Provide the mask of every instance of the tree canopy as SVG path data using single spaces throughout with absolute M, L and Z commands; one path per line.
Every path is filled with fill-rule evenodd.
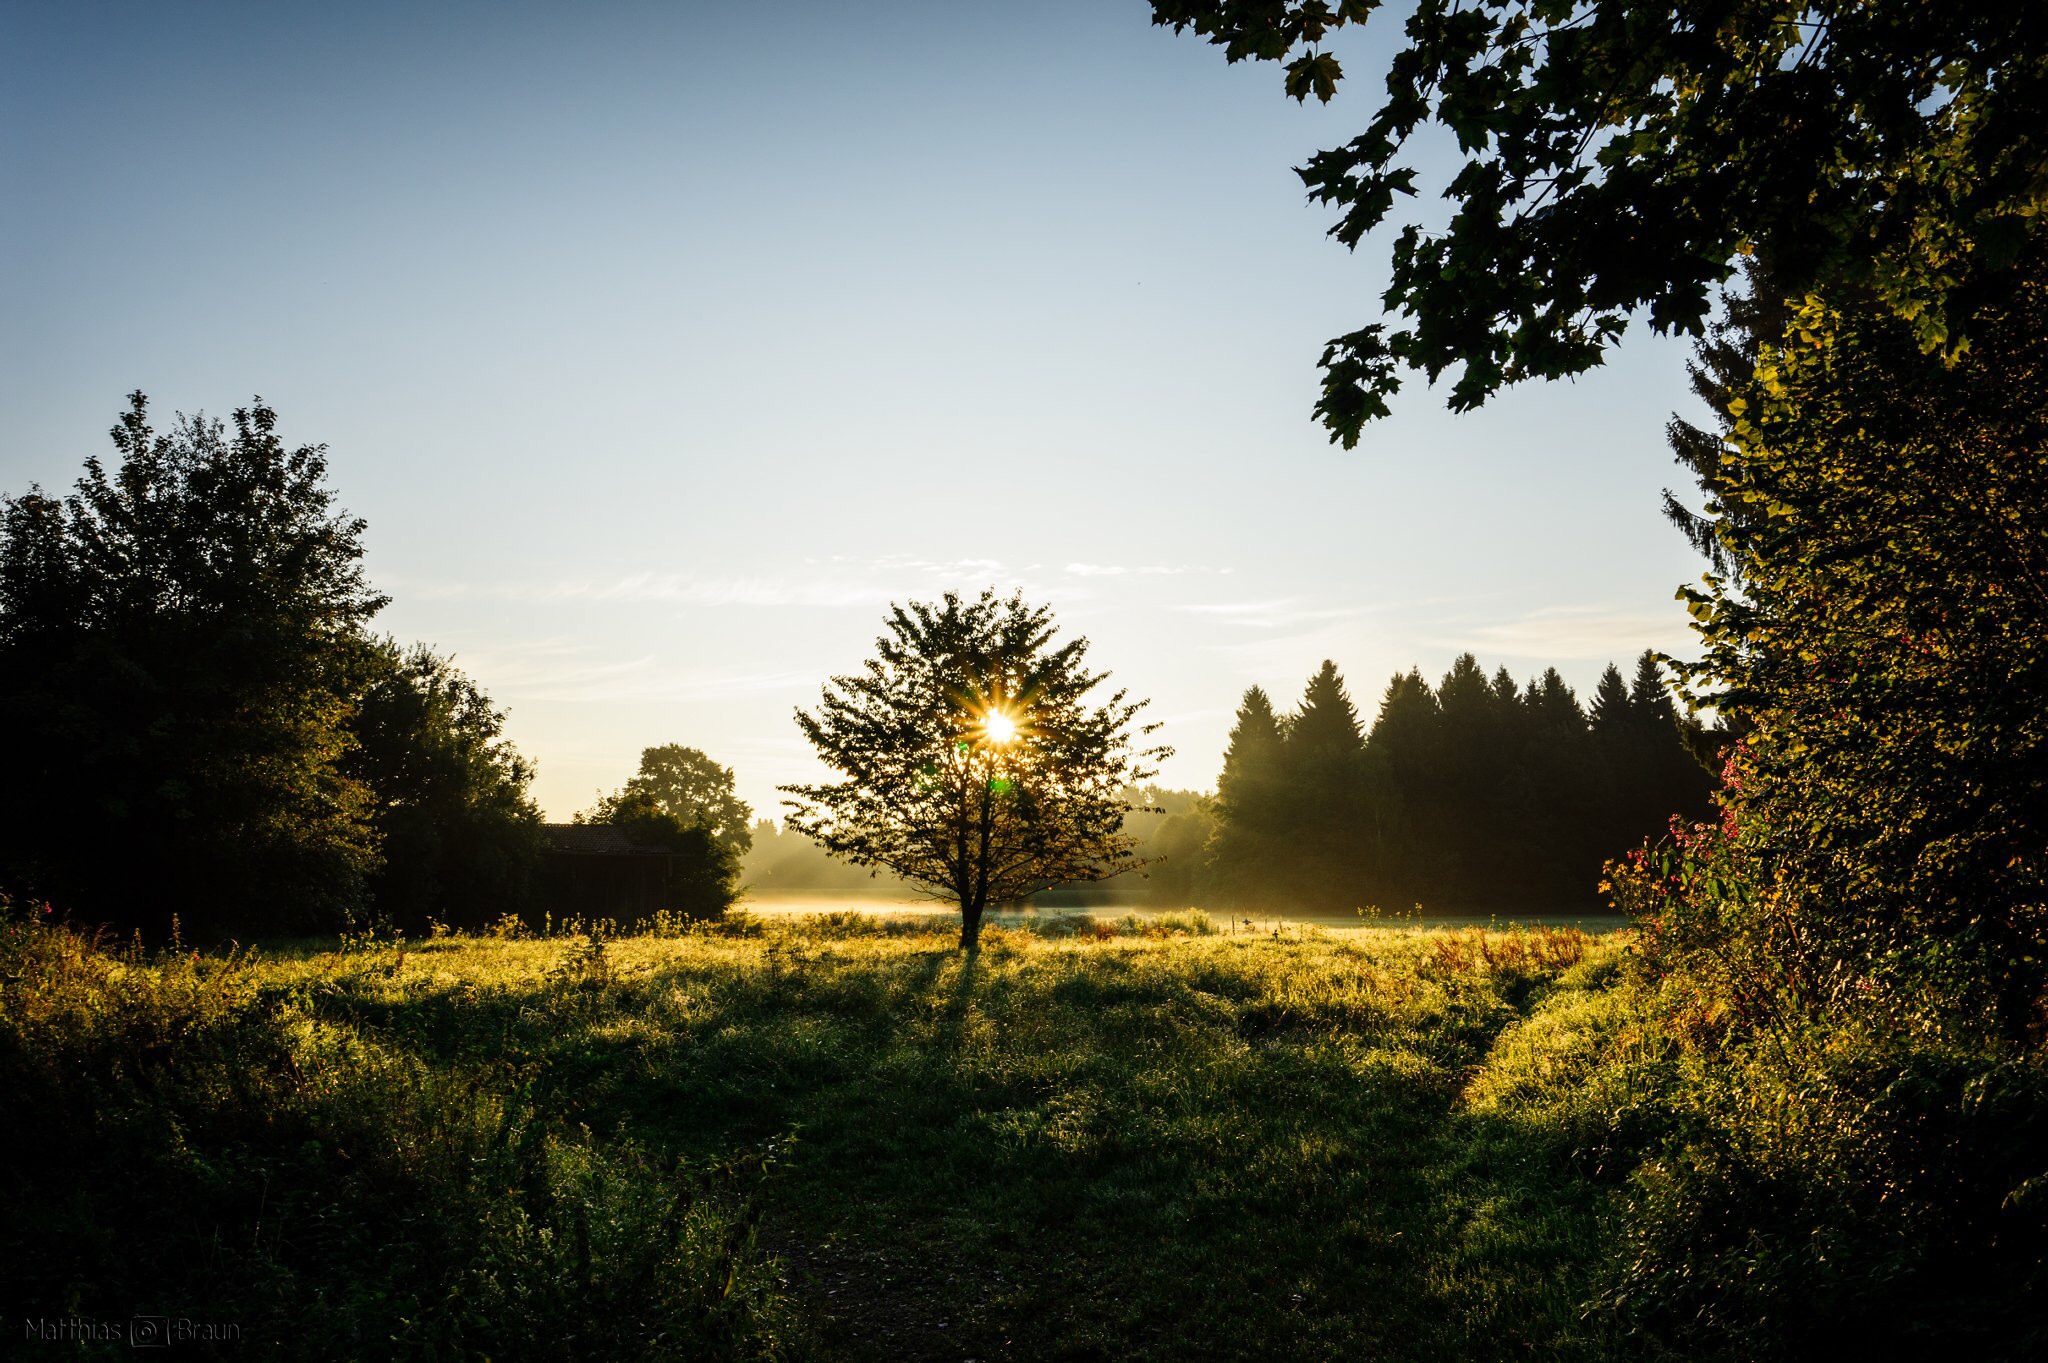
M 324 447 L 282 443 L 275 413 L 258 399 L 226 423 L 182 416 L 167 433 L 150 426 L 146 399 L 137 392 L 112 435 L 121 461 L 112 471 L 89 459 L 72 495 L 60 500 L 35 489 L 0 503 L 0 732 L 7 733 L 8 781 L 0 786 L 0 891 L 49 901 L 81 919 L 166 936 L 175 918 L 188 938 L 326 930 L 372 918 L 413 931 L 433 921 L 475 927 L 526 908 L 539 847 L 539 815 L 528 794 L 533 769 L 503 735 L 503 712 L 446 658 L 364 633 L 383 601 L 361 573 L 363 522 L 334 511 Z
M 254 923 L 301 931 L 358 907 L 378 857 L 370 788 L 349 771 L 359 627 L 385 603 L 361 574 L 363 522 L 333 510 L 324 446 L 287 447 L 276 433 L 276 413 L 258 400 L 223 422 L 183 416 L 165 433 L 150 426 L 146 398 L 137 392 L 112 434 L 121 461 L 111 472 L 90 458 L 72 496 L 59 500 L 33 489 L 0 507 L 0 728 L 9 736 L 9 778 L 0 791 L 0 867 L 14 890 L 58 900 L 90 917 L 162 931 L 175 913 L 194 932 Z
M 1051 609 L 985 592 L 970 601 L 948 592 L 941 602 L 895 606 L 862 672 L 832 678 L 816 714 L 796 711 L 798 727 L 841 781 L 786 786 L 787 826 L 855 864 L 889 869 L 912 885 L 961 907 L 963 950 L 975 951 L 984 910 L 1055 885 L 1104 879 L 1135 867 L 1124 790 L 1149 778 L 1166 748 L 1137 746 L 1155 726 L 1133 726 L 1144 701 L 1130 701 L 1121 689 L 1097 704 L 1089 696 L 1108 678 L 1083 666 L 1088 643 L 1083 637 L 1057 643 Z
M 1750 726 L 1739 762 L 1743 840 L 1801 915 L 1796 924 L 1766 913 L 1747 921 L 1817 1004 L 1853 979 L 1910 978 L 1917 1009 L 1943 996 L 1976 1026 L 2017 1041 L 2037 1026 L 2048 997 L 2048 922 L 2041 910 L 2048 874 L 2039 854 L 2048 833 L 2048 648 L 2048 343 L 2048 253 L 2031 253 L 2011 298 L 1979 315 L 1971 351 L 1947 366 L 1919 352 L 1912 329 L 1877 305 L 1808 300 L 1785 339 L 1753 338 L 1756 373 L 1728 385 L 1717 457 L 1701 465 L 1716 548 L 1729 568 L 1686 594 L 1707 647 L 1691 675 L 1703 694 Z
M 1750 251 L 1767 255 L 1787 296 L 1844 289 L 1864 294 L 1895 316 L 1918 347 L 1952 356 L 1965 348 L 1984 280 L 2011 267 L 2048 195 L 2048 12 L 2036 5 L 1874 3 L 1842 0 L 1418 0 L 1384 76 L 1385 97 L 1362 133 L 1298 169 L 1311 199 L 1340 210 L 1331 234 L 1352 249 L 1422 189 L 1409 144 L 1431 124 L 1454 134 L 1462 162 L 1443 192 L 1453 207 L 1441 230 L 1410 214 L 1393 240 L 1385 307 L 1396 321 L 1367 325 L 1328 342 L 1318 416 L 1349 447 L 1400 387 L 1403 368 L 1436 377 L 1457 366 L 1449 404 L 1466 410 L 1517 380 L 1577 374 L 1595 366 L 1638 316 L 1659 332 L 1701 333 L 1718 289 Z M 1154 21 L 1222 45 L 1229 60 L 1280 61 L 1291 98 L 1330 101 L 1345 73 L 1333 46 L 1342 30 L 1374 19 L 1380 0 L 1153 0 Z
M 643 749 L 638 769 L 617 794 L 603 798 L 589 818 L 595 822 L 612 822 L 612 810 L 629 806 L 651 808 L 671 817 L 684 827 L 704 827 L 723 848 L 736 856 L 744 856 L 752 845 L 751 808 L 736 796 L 734 773 L 697 749 L 673 743 Z
M 370 897 L 378 915 L 391 926 L 416 933 L 435 923 L 476 930 L 531 907 L 541 831 L 540 813 L 529 793 L 535 768 L 504 735 L 505 715 L 467 674 L 423 644 L 405 648 L 390 638 L 363 641 L 351 728 L 356 747 L 344 766 L 372 792 L 371 822 L 383 863 L 369 881 Z

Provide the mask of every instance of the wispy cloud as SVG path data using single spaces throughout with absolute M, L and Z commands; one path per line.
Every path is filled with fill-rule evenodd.
M 1225 659 L 1240 679 L 1261 680 L 1270 686 L 1281 679 L 1308 677 L 1322 659 L 1335 659 L 1348 668 L 1356 668 L 1385 650 L 1368 629 L 1355 620 L 1329 620 L 1306 629 L 1294 629 L 1284 633 L 1263 633 L 1235 642 L 1223 642 L 1206 645 L 1204 650 Z M 1281 682 L 1281 694 L 1291 694 L 1291 683 Z
M 1647 647 L 1680 648 L 1689 637 L 1683 617 L 1675 611 L 1658 615 L 1596 607 L 1547 607 L 1510 620 L 1473 625 L 1454 634 L 1442 634 L 1426 642 L 1442 647 L 1547 660 L 1627 659 Z
M 1225 624 L 1264 630 L 1293 629 L 1312 623 L 1353 619 L 1372 613 L 1371 608 L 1358 606 L 1340 607 L 1321 606 L 1291 597 L 1248 601 L 1184 604 L 1171 607 L 1177 611 L 1197 615 Z
M 1064 572 L 1071 576 L 1087 578 L 1094 577 L 1155 577 L 1197 575 L 1227 575 L 1232 571 L 1228 568 L 1216 568 L 1187 564 L 1156 564 L 1132 566 L 1081 562 L 1070 562 L 1064 566 Z
M 676 665 L 674 660 L 647 654 L 625 659 L 593 660 L 591 646 L 544 639 L 536 643 L 502 650 L 484 650 L 461 660 L 466 671 L 489 678 L 492 695 L 506 702 L 536 701 L 578 703 L 598 702 L 707 700 L 761 693 L 785 692 L 794 695 L 815 689 L 821 679 L 814 671 L 790 669 L 720 671 Z
M 419 581 L 404 584 L 407 595 L 423 599 L 481 598 L 529 603 L 658 604 L 686 607 L 838 607 L 883 604 L 891 600 L 939 590 L 975 591 L 990 587 L 1030 586 L 1024 575 L 1043 569 L 1036 563 L 1019 572 L 992 558 L 928 559 L 905 553 L 858 559 L 840 555 L 803 561 L 809 572 L 744 575 L 711 575 L 648 569 L 605 575 L 581 575 L 554 580 L 481 584 Z
M 585 601 L 599 603 L 652 603 L 693 606 L 844 606 L 886 599 L 888 589 L 872 582 L 848 578 L 705 577 L 674 573 L 639 572 L 609 579 L 583 579 L 506 590 L 514 598 L 537 601 Z

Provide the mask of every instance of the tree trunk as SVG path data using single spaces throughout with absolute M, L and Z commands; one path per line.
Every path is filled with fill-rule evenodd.
M 978 941 L 982 918 L 985 907 L 985 899 L 963 901 L 962 906 L 961 950 L 967 955 L 978 954 Z

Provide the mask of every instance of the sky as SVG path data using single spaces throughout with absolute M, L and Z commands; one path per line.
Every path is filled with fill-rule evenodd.
M 1152 26 L 1144 0 L 834 4 L 112 4 L 0 6 L 0 493 L 69 487 L 135 388 L 161 417 L 269 402 L 288 442 L 326 443 L 339 505 L 367 519 L 367 572 L 392 599 L 377 628 L 450 654 L 505 708 L 548 816 L 563 820 L 630 776 L 643 746 L 683 742 L 734 768 L 741 797 L 773 816 L 778 784 L 821 776 L 791 717 L 870 654 L 890 603 L 988 587 L 1042 601 L 1163 727 L 1165 785 L 1211 788 L 1240 693 L 1255 682 L 1289 704 L 1324 657 L 1337 661 L 1368 721 L 1390 674 L 1417 666 L 1433 678 L 1465 649 L 1524 678 L 1552 664 L 1585 693 L 1608 661 L 1691 649 L 1676 589 L 1702 568 L 1658 513 L 1660 488 L 1681 482 L 1661 434 L 1672 412 L 1691 413 L 1682 341 L 1635 333 L 1591 376 L 1512 390 L 1478 412 L 1453 416 L 1418 377 L 1354 452 L 1331 446 L 1311 417 L 1322 343 L 1379 317 L 1386 241 L 1346 253 L 1289 168 L 1358 132 L 1374 108 L 1374 31 L 1339 49 L 1353 76 L 1329 107 L 1287 101 L 1274 65 L 1226 65 L 1218 48 Z M 1438 142 L 1419 149 L 1426 184 L 1446 163 Z

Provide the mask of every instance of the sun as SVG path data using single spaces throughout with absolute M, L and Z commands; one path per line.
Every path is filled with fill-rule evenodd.
M 1019 733 L 1019 727 L 1014 717 L 1000 709 L 991 709 L 983 715 L 982 726 L 985 739 L 992 744 L 1003 745 L 1015 741 Z

